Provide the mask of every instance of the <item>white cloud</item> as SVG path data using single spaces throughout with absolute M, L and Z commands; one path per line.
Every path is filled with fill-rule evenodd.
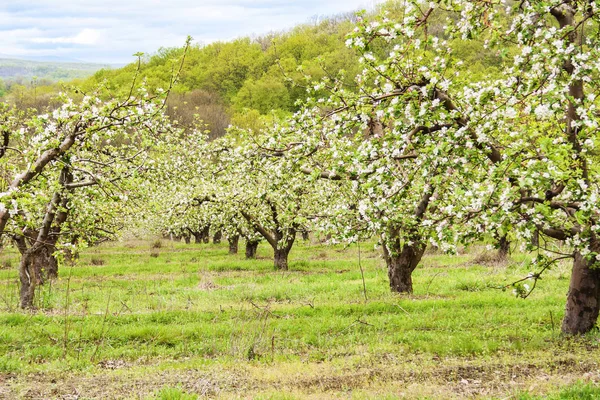
M 37 43 L 63 43 L 70 44 L 93 45 L 98 43 L 101 37 L 101 34 L 99 30 L 91 29 L 84 29 L 77 34 L 77 35 L 69 37 L 68 36 L 52 37 L 47 38 L 45 37 L 36 37 L 31 39 L 32 42 Z
M 229 40 L 240 36 L 257 35 L 288 29 L 317 15 L 321 16 L 353 11 L 363 7 L 370 7 L 381 0 L 169 0 L 1 0 L 0 5 L 0 54 L 54 55 L 68 58 L 105 63 L 120 63 L 133 61 L 131 55 L 139 51 L 152 53 L 161 47 L 182 46 L 187 35 L 191 35 L 197 42 L 206 43 L 216 40 Z

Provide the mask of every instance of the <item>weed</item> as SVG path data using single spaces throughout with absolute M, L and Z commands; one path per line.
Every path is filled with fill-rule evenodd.
M 160 390 L 155 398 L 153 399 L 158 400 L 197 400 L 199 396 L 185 393 L 182 389 L 177 388 L 165 388 Z
M 101 266 L 105 264 L 105 260 L 101 258 L 96 257 L 92 257 L 90 261 L 91 265 L 96 266 Z

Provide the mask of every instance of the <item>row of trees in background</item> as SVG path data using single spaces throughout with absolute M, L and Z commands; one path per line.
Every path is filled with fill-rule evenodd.
M 68 100 L 52 114 L 29 117 L 10 107 L 2 111 L 5 138 L 2 166 L 6 184 L 0 211 L 1 232 L 12 235 L 23 255 L 21 265 L 22 305 L 30 306 L 36 266 L 48 263 L 28 254 L 52 254 L 53 246 L 89 242 L 111 215 L 127 215 L 126 208 L 135 198 L 149 214 L 147 220 L 156 230 L 179 236 L 207 237 L 207 232 L 220 233 L 236 248 L 240 236 L 252 247 L 262 239 L 273 248 L 275 268 L 285 269 L 298 232 L 313 231 L 350 244 L 374 236 L 379 239 L 393 292 L 412 292 L 412 275 L 428 245 L 447 251 L 492 238 L 504 249 L 509 241 L 532 253 L 533 281 L 560 259 L 573 259 L 573 270 L 562 329 L 566 333 L 584 333 L 594 328 L 600 309 L 599 241 L 598 132 L 599 38 L 587 32 L 600 26 L 600 5 L 592 1 L 523 1 L 504 7 L 502 1 L 411 1 L 405 2 L 378 18 L 356 17 L 354 30 L 341 40 L 348 21 L 329 25 L 333 30 L 322 36 L 340 51 L 320 61 L 316 79 L 306 86 L 293 85 L 296 81 L 309 82 L 297 68 L 305 59 L 296 53 L 319 40 L 313 35 L 323 27 L 287 37 L 289 48 L 244 40 L 195 49 L 181 74 L 180 94 L 171 98 L 170 120 L 164 115 L 168 105 L 163 94 L 150 95 L 131 86 L 122 94 L 128 71 L 99 74 L 107 93 L 83 97 L 79 103 Z M 165 82 L 156 71 L 173 71 L 162 59 L 182 54 L 176 49 L 161 53 L 139 69 L 153 87 Z M 240 126 L 215 134 L 215 121 L 225 127 L 233 109 Z M 466 49 L 487 61 L 484 73 L 462 53 Z M 283 109 L 284 113 L 249 123 L 254 113 Z M 256 107 L 255 96 L 271 96 L 279 102 Z M 126 100 L 102 102 L 101 97 L 120 94 Z M 213 121 L 199 122 L 209 108 Z M 191 102 L 198 113 L 181 110 Z M 219 60 L 209 68 L 206 60 Z M 343 60 L 345 71 L 334 60 Z

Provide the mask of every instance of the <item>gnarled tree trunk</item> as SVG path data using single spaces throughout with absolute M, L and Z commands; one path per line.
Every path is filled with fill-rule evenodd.
M 202 243 L 203 237 L 201 232 L 197 232 L 191 231 L 192 234 L 194 238 L 194 242 L 195 244 L 199 244 Z M 186 243 L 188 243 L 187 240 Z
M 573 267 L 567 299 L 565 314 L 562 324 L 562 332 L 568 334 L 580 334 L 588 332 L 593 329 L 599 316 L 600 306 L 600 269 L 593 265 L 592 261 L 588 260 L 578 252 L 574 252 L 574 258 Z
M 257 250 L 259 243 L 259 241 L 249 240 L 246 241 L 245 253 L 246 259 L 255 259 L 256 257 Z
M 238 252 L 239 237 L 240 236 L 236 235 L 228 238 L 229 248 L 229 254 L 237 254 Z
M 23 309 L 32 309 L 36 286 L 42 283 L 38 274 L 38 269 L 35 255 L 28 251 L 26 251 L 21 258 L 19 269 L 19 277 L 21 285 L 20 288 L 20 304 Z
M 43 281 L 54 279 L 58 278 L 58 262 L 54 254 L 56 252 L 56 248 L 52 245 L 48 244 L 42 248 L 41 260 L 45 260 L 40 264 L 41 268 L 40 272 Z
M 26 309 L 33 308 L 33 304 L 36 286 L 44 283 L 45 279 L 58 276 L 58 262 L 54 256 L 55 246 L 61 231 L 62 224 L 66 221 L 68 214 L 68 198 L 66 194 L 70 189 L 66 187 L 74 180 L 70 170 L 70 166 L 66 165 L 62 169 L 59 181 L 64 190 L 55 192 L 47 207 L 42 223 L 39 230 L 25 229 L 22 235 L 13 237 L 22 256 L 19 267 L 19 277 L 21 285 L 20 292 L 21 307 Z
M 22 256 L 19 268 L 19 277 L 21 285 L 20 290 L 20 301 L 22 309 L 30 309 L 34 308 L 34 300 L 36 287 L 43 284 L 47 279 L 56 277 L 58 272 L 58 263 L 56 259 L 53 255 L 54 250 L 48 246 L 41 246 L 39 247 L 33 247 L 27 250 Z
M 274 267 L 279 270 L 288 270 L 288 258 L 290 250 L 290 248 L 285 247 L 287 248 L 279 249 L 275 249 L 274 252 Z
M 219 230 L 220 231 L 216 231 L 213 237 L 213 244 L 217 244 L 221 243 L 222 236 L 222 232 Z
M 391 291 L 401 293 L 413 293 L 412 273 L 419 263 L 426 249 L 426 245 L 421 243 L 415 243 L 410 245 L 406 244 L 396 252 L 390 252 L 386 245 L 383 246 L 384 259 L 388 268 L 388 274 L 390 287 Z
M 206 245 L 207 244 L 210 242 L 210 225 L 206 225 L 202 230 L 202 235 L 203 241 Z
M 499 238 L 498 243 L 498 251 L 497 258 L 502 261 L 507 259 L 509 255 L 510 249 L 510 242 L 505 235 L 504 235 Z

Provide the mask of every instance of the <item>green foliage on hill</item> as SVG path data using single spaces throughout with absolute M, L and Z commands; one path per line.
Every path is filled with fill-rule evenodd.
M 296 110 L 295 103 L 306 96 L 302 86 L 307 75 L 318 80 L 326 74 L 337 74 L 340 69 L 349 70 L 348 76 L 354 76 L 358 71 L 357 56 L 344 45 L 345 37 L 351 28 L 351 16 L 323 21 L 317 25 L 301 25 L 288 32 L 273 34 L 252 39 L 247 37 L 227 42 L 217 42 L 204 46 L 197 45 L 189 53 L 179 82 L 175 87 L 170 103 L 170 113 L 181 122 L 194 120 L 190 115 L 196 113 L 207 122 L 214 136 L 220 136 L 232 119 L 249 127 L 260 127 L 259 120 L 269 119 L 273 113 L 282 116 Z M 181 55 L 182 48 L 159 49 L 155 55 L 143 57 L 140 80 L 145 79 L 151 87 L 167 87 L 175 65 L 174 60 Z M 89 78 L 78 83 L 85 92 L 98 84 L 105 83 L 115 93 L 126 93 L 136 68 L 136 62 L 120 69 L 99 71 Z M 219 121 L 215 121 L 215 107 L 220 109 L 217 113 Z M 222 119 L 222 115 L 227 115 L 226 124 Z M 211 102 L 197 102 L 202 98 Z

